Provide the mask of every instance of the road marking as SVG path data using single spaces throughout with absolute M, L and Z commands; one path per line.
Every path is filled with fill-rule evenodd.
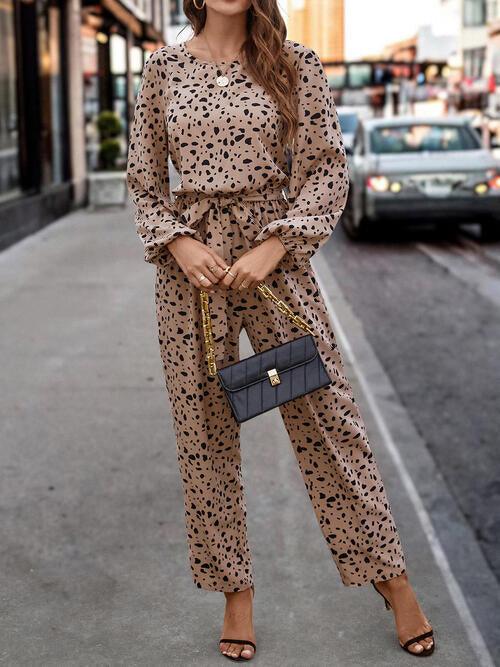
M 486 244 L 480 243 L 466 230 L 461 230 L 461 232 L 456 239 L 461 246 L 466 248 L 478 256 L 486 263 L 497 269 L 500 269 L 500 249 L 497 244 Z
M 346 333 L 337 315 L 322 279 L 319 274 L 329 271 L 328 265 L 323 257 L 316 256 L 313 263 L 319 265 L 319 269 L 315 271 L 316 279 L 325 301 L 333 322 L 335 333 L 355 373 L 368 405 L 371 410 L 385 446 L 390 455 L 412 504 L 425 534 L 437 565 L 442 575 L 449 592 L 452 601 L 464 626 L 470 644 L 477 657 L 479 667 L 495 667 L 493 660 L 483 637 L 476 623 L 458 583 L 452 571 L 447 557 L 442 546 L 420 495 L 401 456 L 382 412 L 378 405 L 376 397 L 357 360 Z
M 461 242 L 476 246 L 479 250 L 478 251 L 483 257 L 486 260 L 494 264 L 498 267 L 500 266 L 500 245 L 498 241 L 494 242 L 482 242 L 478 233 L 476 230 L 477 225 L 466 225 L 461 227 L 457 237 Z

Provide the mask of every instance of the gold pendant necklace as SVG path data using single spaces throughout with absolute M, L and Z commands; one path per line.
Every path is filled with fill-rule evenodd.
M 231 66 L 234 61 L 229 62 L 225 69 L 221 71 L 221 69 L 215 60 L 211 49 L 207 39 L 204 33 L 202 32 L 203 37 L 207 46 L 209 52 L 212 57 L 213 62 L 216 64 L 218 74 L 216 78 L 216 82 L 218 86 L 222 87 L 226 87 L 229 83 L 229 78 L 227 75 L 228 70 Z M 240 53 L 241 47 L 238 53 Z
M 229 83 L 229 78 L 223 73 L 216 78 L 216 82 L 220 87 L 224 87 L 228 85 Z

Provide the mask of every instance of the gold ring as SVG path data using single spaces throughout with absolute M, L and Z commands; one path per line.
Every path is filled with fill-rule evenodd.
M 206 279 L 206 275 L 205 277 L 202 273 L 201 276 L 199 278 L 200 281 L 204 279 Z
M 241 286 L 245 288 L 248 287 L 248 283 L 244 282 L 243 283 L 242 281 Z
M 235 274 L 234 274 L 229 270 L 228 270 L 227 274 L 228 273 L 234 278 L 236 277 Z
M 209 267 L 209 270 L 213 271 L 214 267 L 215 269 L 217 265 L 213 265 Z
M 228 273 L 229 272 L 231 267 L 229 266 L 228 266 L 224 269 L 224 273 Z

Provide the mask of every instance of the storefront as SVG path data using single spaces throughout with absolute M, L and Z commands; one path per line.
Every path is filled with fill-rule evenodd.
M 0 41 L 2 48 L 0 63 L 0 250 L 51 222 L 75 207 L 86 204 L 87 172 L 96 168 L 99 145 L 96 129 L 96 120 L 101 110 L 115 111 L 122 123 L 122 160 L 126 158 L 128 132 L 143 67 L 149 51 L 161 46 L 168 22 L 169 3 L 152 0 L 0 0 Z
M 497 122 L 495 133 L 496 133 L 498 146 L 500 146 L 500 4 L 498 7 L 498 16 L 493 19 L 489 25 L 488 34 L 486 65 L 486 74 L 488 82 L 488 87 L 489 99 L 488 110 L 490 114 Z
M 122 127 L 121 142 L 122 146 L 121 161 L 126 160 L 129 126 L 144 64 L 149 52 L 164 44 L 160 29 L 165 23 L 166 3 L 127 3 L 126 9 L 114 0 L 88 1 L 83 3 L 81 33 L 83 62 L 85 130 L 87 168 L 91 171 L 98 167 L 99 140 L 96 123 L 99 113 L 103 111 L 114 111 L 119 118 Z
M 18 161 L 19 157 L 18 138 L 18 112 L 16 88 L 17 84 L 17 76 L 14 31 L 14 0 L 0 0 L 0 42 L 3 46 L 3 53 L 0 62 L 0 201 L 19 192 L 19 172 Z
M 0 248 L 37 229 L 69 209 L 71 197 L 66 96 L 65 43 L 65 1 L 15 2 L 11 0 L 0 0 L 0 40 L 2 44 L 2 55 L 0 69 Z

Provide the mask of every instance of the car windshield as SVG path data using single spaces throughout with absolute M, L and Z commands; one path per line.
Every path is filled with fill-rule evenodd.
M 354 133 L 356 129 L 357 123 L 357 115 L 353 113 L 345 113 L 339 112 L 338 115 L 341 127 L 342 133 Z
M 370 143 L 372 152 L 376 154 L 401 153 L 412 153 L 424 151 L 440 152 L 470 150 L 479 149 L 480 145 L 472 132 L 462 126 L 435 124 L 414 124 L 410 125 L 378 127 L 372 130 Z

